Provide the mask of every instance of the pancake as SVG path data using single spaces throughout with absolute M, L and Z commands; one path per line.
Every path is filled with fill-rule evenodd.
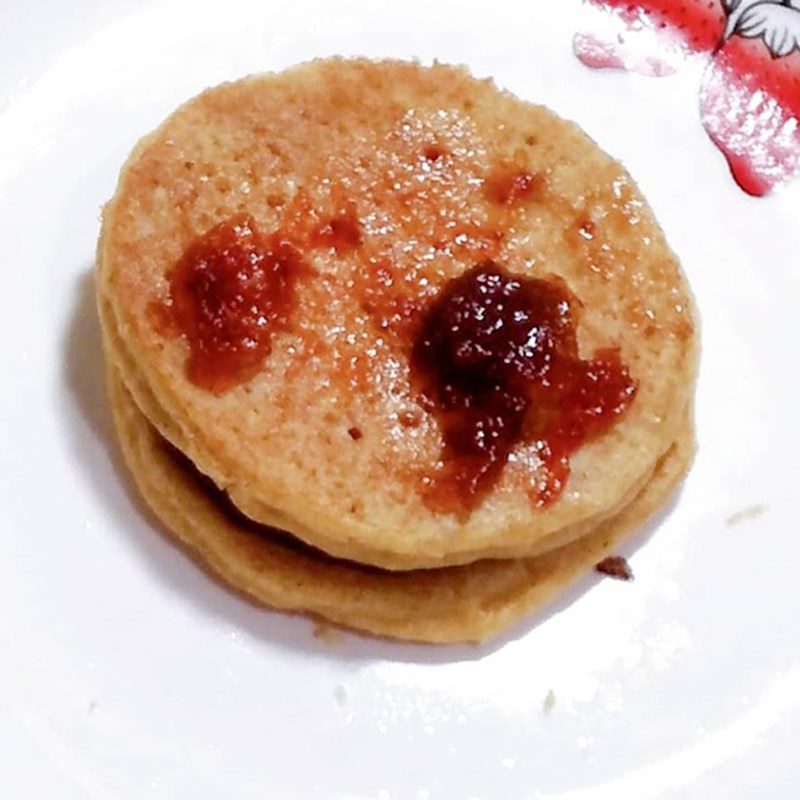
M 535 554 L 583 534 L 630 503 L 682 430 L 694 387 L 697 347 L 693 302 L 676 258 L 630 176 L 572 124 L 450 66 L 330 59 L 217 87 L 190 101 L 137 146 L 123 170 L 116 194 L 105 209 L 97 266 L 101 313 L 111 358 L 150 422 L 255 521 L 282 527 L 307 543 L 334 556 L 392 569 L 427 568 Z M 614 350 L 635 383 L 635 396 L 612 426 L 571 453 L 565 486 L 557 497 L 540 503 L 531 491 L 548 480 L 540 442 L 520 439 L 480 502 L 462 511 L 432 507 L 422 487 L 441 469 L 446 444 L 441 414 L 422 395 L 412 373 L 414 327 L 449 286 L 487 260 L 522 280 L 561 280 L 581 312 L 576 334 L 582 359 Z M 206 371 L 185 331 L 175 331 L 175 275 L 187 254 L 233 218 L 236 230 L 254 228 L 270 241 L 269 256 L 287 268 L 286 303 L 270 305 L 277 322 L 261 358 L 249 361 L 240 381 Z
M 107 327 L 108 335 L 104 338 L 107 360 L 118 377 L 126 385 L 126 391 L 132 396 L 140 411 L 163 439 L 179 452 L 183 453 L 186 445 L 182 434 L 160 407 L 118 338 L 113 335 L 113 327 Z M 552 533 L 538 542 L 533 556 L 567 544 L 589 533 L 600 523 L 614 516 L 636 498 L 650 480 L 655 469 L 655 465 L 641 476 L 616 506 L 584 521 Z M 273 509 L 263 508 L 260 515 L 261 524 L 294 532 L 295 536 L 305 541 L 302 524 Z M 680 435 L 691 437 L 693 433 L 690 425 L 686 423 Z M 108 313 L 107 305 L 101 303 L 101 317 Z
M 276 609 L 307 613 L 349 628 L 398 639 L 437 643 L 485 640 L 540 607 L 619 546 L 621 540 L 642 525 L 666 501 L 685 475 L 695 450 L 690 425 L 685 420 L 681 438 L 660 461 L 646 487 L 616 518 L 601 525 L 591 534 L 570 545 L 531 559 L 474 562 L 470 565 L 402 572 L 391 572 L 336 559 L 296 543 L 276 531 L 256 525 L 231 511 L 184 457 L 167 444 L 139 410 L 113 367 L 109 374 L 110 400 L 125 460 L 147 505 L 187 552 L 214 575 L 251 600 Z

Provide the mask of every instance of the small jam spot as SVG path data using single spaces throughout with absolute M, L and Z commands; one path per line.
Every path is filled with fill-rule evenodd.
M 437 162 L 444 158 L 447 152 L 443 147 L 437 144 L 432 144 L 425 147 L 423 151 L 423 156 L 426 161 Z
M 609 556 L 598 563 L 595 567 L 596 571 L 607 576 L 620 580 L 629 581 L 633 580 L 634 576 L 629 564 L 625 558 L 618 556 Z
M 157 333 L 163 337 L 168 338 L 172 338 L 180 335 L 181 331 L 176 321 L 172 306 L 171 298 L 165 302 L 154 300 L 148 304 L 147 311 L 150 321 Z
M 494 203 L 501 206 L 513 206 L 521 204 L 541 193 L 545 186 L 544 176 L 521 169 L 513 165 L 502 165 L 494 170 L 486 179 L 485 190 L 488 198 Z
M 349 427 L 348 432 L 349 436 L 355 441 L 357 441 L 361 439 L 363 435 L 362 431 L 357 427 Z
M 159 331 L 168 335 L 184 335 L 190 349 L 186 374 L 194 384 L 219 394 L 255 375 L 270 350 L 272 333 L 284 325 L 293 305 L 295 279 L 306 269 L 301 254 L 279 233 L 262 238 L 251 215 L 243 213 L 219 224 L 195 240 L 187 249 L 168 275 L 170 295 L 167 301 L 151 314 Z
M 406 410 L 399 414 L 398 419 L 401 425 L 406 428 L 411 429 L 418 428 L 421 422 L 419 413 L 413 410 Z
M 631 403 L 637 388 L 615 350 L 600 351 L 589 361 L 579 358 L 574 315 L 579 305 L 563 281 L 557 278 L 538 279 L 515 277 L 488 259 L 448 284 L 426 310 L 413 344 L 411 359 L 412 378 L 421 396 L 419 402 L 437 415 L 444 439 L 440 468 L 423 482 L 425 500 L 432 509 L 450 514 L 472 510 L 497 481 L 512 449 L 521 441 L 536 442 L 545 475 L 531 490 L 536 503 L 544 506 L 558 498 L 569 476 L 569 457 L 582 443 L 607 431 Z
M 587 219 L 578 221 L 576 227 L 577 227 L 578 235 L 585 240 L 590 241 L 594 239 L 595 235 L 595 224 L 590 220 Z
M 334 217 L 316 229 L 310 238 L 313 245 L 333 248 L 338 256 L 358 248 L 362 242 L 361 227 L 355 213 L 350 210 Z

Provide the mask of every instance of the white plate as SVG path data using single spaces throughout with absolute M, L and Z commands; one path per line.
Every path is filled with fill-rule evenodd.
M 34 0 L 0 5 L 0 250 L 2 261 L 0 494 L 2 549 L 0 565 L 0 785 L 6 798 L 335 799 L 516 798 L 794 798 L 800 778 L 800 627 L 798 623 L 798 478 L 800 471 L 798 408 L 799 182 L 766 199 L 751 199 L 738 190 L 696 119 L 697 72 L 661 79 L 586 70 L 570 54 L 578 0 L 522 3 L 293 1 L 125 2 Z M 704 351 L 698 401 L 699 457 L 679 499 L 633 557 L 634 584 L 588 578 L 571 596 L 488 647 L 418 647 L 343 635 L 334 642 L 317 640 L 307 620 L 254 609 L 212 582 L 166 541 L 134 496 L 112 443 L 90 278 L 101 204 L 111 195 L 118 170 L 133 142 L 188 96 L 223 80 L 331 53 L 408 56 L 466 63 L 476 72 L 574 119 L 628 166 L 649 197 L 690 277 L 702 311 Z M 757 507 L 733 525 L 730 516 Z

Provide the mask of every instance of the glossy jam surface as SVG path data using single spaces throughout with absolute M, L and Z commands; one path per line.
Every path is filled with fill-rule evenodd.
M 169 273 L 169 299 L 157 312 L 162 321 L 168 320 L 171 332 L 183 335 L 189 346 L 189 355 L 186 367 L 189 379 L 198 386 L 218 394 L 252 377 L 270 351 L 272 333 L 285 324 L 293 306 L 295 280 L 304 269 L 304 260 L 294 245 L 279 234 L 263 237 L 249 214 L 240 214 L 215 226 L 192 243 Z
M 448 284 L 426 310 L 413 344 L 411 363 L 413 381 L 439 420 L 444 440 L 440 468 L 426 479 L 425 497 L 430 507 L 443 512 L 464 512 L 476 507 L 496 482 L 514 447 L 521 441 L 535 443 L 545 477 L 530 488 L 536 502 L 544 506 L 559 497 L 569 473 L 569 455 L 584 442 L 607 431 L 631 403 L 637 387 L 616 351 L 604 351 L 587 361 L 579 358 L 576 334 L 577 303 L 560 278 L 531 279 L 513 276 L 488 259 Z

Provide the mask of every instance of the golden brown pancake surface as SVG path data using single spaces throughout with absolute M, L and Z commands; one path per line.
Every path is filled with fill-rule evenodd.
M 137 147 L 123 172 L 117 193 L 106 209 L 99 253 L 99 281 L 104 327 L 123 379 L 153 423 L 253 519 L 281 525 L 305 541 L 335 555 L 393 568 L 427 567 L 535 553 L 562 531 L 588 526 L 622 509 L 676 438 L 693 389 L 697 342 L 691 295 L 653 215 L 626 172 L 570 123 L 451 67 L 332 59 L 216 87 L 189 102 Z M 475 506 L 457 514 L 430 507 L 423 487 L 438 473 L 445 450 L 442 416 L 421 395 L 410 366 L 416 325 L 448 285 L 488 261 L 521 280 L 562 280 L 574 300 L 577 346 L 584 361 L 601 351 L 616 351 L 636 386 L 635 396 L 612 426 L 571 453 L 565 488 L 552 502 L 541 504 L 536 489 L 546 478 L 540 442 L 521 436 L 495 481 Z M 181 291 L 195 283 L 210 241 L 268 265 L 247 288 L 260 304 L 240 336 L 254 345 L 231 366 L 203 371 L 203 364 L 225 363 L 227 340 L 196 347 L 194 317 L 180 305 Z

